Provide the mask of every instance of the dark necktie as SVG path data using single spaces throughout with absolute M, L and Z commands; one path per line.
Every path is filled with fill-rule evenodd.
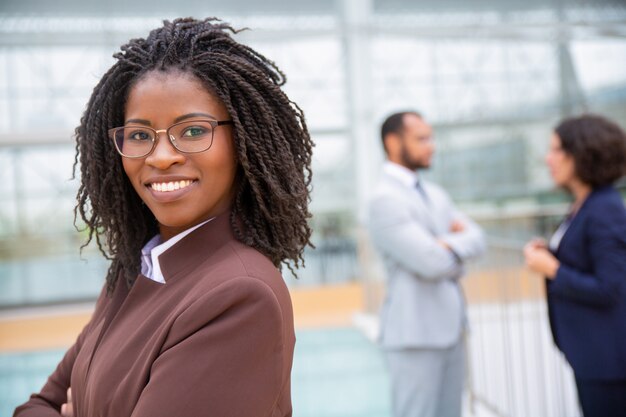
M 428 196 L 426 192 L 421 184 L 422 183 L 418 180 L 415 185 L 416 188 L 422 197 L 424 202 L 427 204 L 431 203 L 430 202 Z

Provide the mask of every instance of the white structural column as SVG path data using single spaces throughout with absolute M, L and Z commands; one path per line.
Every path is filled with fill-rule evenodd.
M 367 205 L 373 177 L 377 172 L 377 167 L 372 167 L 372 157 L 375 153 L 374 147 L 380 146 L 376 139 L 377 128 L 376 123 L 378 118 L 373 115 L 372 95 L 371 52 L 369 28 L 373 5 L 373 0 L 340 0 L 340 20 L 344 54 L 345 77 L 348 108 L 348 129 L 350 136 L 353 159 L 355 187 L 355 210 L 359 223 L 364 223 Z
M 347 91 L 349 130 L 351 142 L 355 192 L 354 211 L 357 219 L 356 234 L 359 268 L 359 278 L 364 283 L 366 310 L 371 312 L 377 310 L 381 299 L 379 267 L 375 260 L 365 227 L 367 219 L 367 206 L 375 180 L 379 171 L 380 141 L 378 137 L 380 115 L 373 114 L 372 75 L 372 52 L 371 48 L 373 0 L 339 0 L 341 29 L 344 52 L 344 60 Z

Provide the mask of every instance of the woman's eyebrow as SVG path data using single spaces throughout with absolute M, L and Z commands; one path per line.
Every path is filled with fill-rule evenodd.
M 191 113 L 179 116 L 174 119 L 174 124 L 184 120 L 191 118 L 195 118 L 199 117 L 212 119 L 213 120 L 217 120 L 217 118 L 211 114 L 198 112 Z M 145 125 L 150 126 L 152 125 L 150 121 L 145 119 L 129 119 L 125 121 L 125 124 L 133 123 Z
M 151 122 L 149 120 L 141 119 L 129 119 L 125 121 L 125 124 L 134 123 L 146 125 L 151 126 Z
M 180 116 L 174 119 L 175 124 L 176 123 L 186 119 L 200 117 L 207 118 L 215 120 L 217 120 L 217 118 L 216 117 L 212 115 L 207 113 L 195 112 L 196 113 L 191 113 Z

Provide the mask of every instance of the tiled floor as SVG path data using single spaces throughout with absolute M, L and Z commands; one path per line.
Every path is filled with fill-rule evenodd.
M 302 330 L 298 332 L 292 377 L 292 389 L 294 416 L 299 417 L 390 417 L 390 410 L 388 379 L 379 350 L 357 330 L 352 328 L 317 330 Z M 27 399 L 30 393 L 39 389 L 62 356 L 64 350 L 53 350 L 28 353 L 0 353 L 0 416 L 11 416 L 15 406 Z
M 314 330 L 302 331 L 297 334 L 296 352 L 292 377 L 294 416 L 303 417 L 390 417 L 389 385 L 381 354 L 377 347 L 355 329 L 344 328 L 331 330 Z

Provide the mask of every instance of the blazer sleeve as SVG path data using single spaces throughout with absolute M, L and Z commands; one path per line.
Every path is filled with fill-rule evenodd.
M 71 375 L 76 358 L 82 347 L 85 337 L 89 333 L 94 322 L 96 322 L 108 300 L 106 293 L 106 285 L 105 285 L 96 304 L 96 307 L 89 322 L 83 329 L 75 342 L 68 350 L 39 393 L 32 394 L 28 401 L 15 409 L 13 417 L 59 417 L 61 405 L 67 402 L 67 390 L 70 386 Z
M 195 302 L 178 317 L 172 327 L 162 352 L 152 364 L 149 381 L 141 394 L 133 413 L 132 417 L 210 416 L 231 417 L 247 417 L 270 416 L 285 385 L 289 383 L 288 372 L 286 368 L 285 355 L 293 351 L 293 346 L 286 346 L 284 332 L 283 310 L 277 297 L 268 285 L 258 279 L 242 277 L 228 281 Z
M 626 283 L 626 228 L 623 216 L 616 216 L 608 210 L 590 217 L 587 229 L 589 241 L 588 246 L 593 267 L 593 273 L 585 273 L 562 261 L 555 277 L 550 283 L 549 290 L 552 295 L 568 299 L 592 306 L 601 307 L 606 307 L 616 304 L 625 290 L 622 288 Z
M 85 332 L 85 328 L 75 343 L 75 344 L 68 350 L 54 372 L 49 377 L 47 381 L 39 393 L 33 394 L 28 401 L 15 409 L 13 417 L 59 417 L 61 405 L 67 401 L 67 390 L 70 386 L 70 378 L 74 362 L 82 344 Z
M 372 201 L 370 207 L 370 227 L 373 241 L 380 251 L 386 256 L 410 271 L 422 279 L 433 281 L 455 279 L 462 274 L 462 266 L 455 255 L 437 242 L 437 238 L 421 224 L 413 218 L 406 204 L 390 195 L 380 196 Z
M 462 222 L 465 226 L 465 230 L 457 233 L 448 233 L 439 237 L 444 240 L 461 260 L 466 261 L 477 257 L 481 255 L 485 252 L 486 246 L 484 234 L 482 230 L 476 223 L 463 213 L 458 210 L 452 205 L 453 220 Z

